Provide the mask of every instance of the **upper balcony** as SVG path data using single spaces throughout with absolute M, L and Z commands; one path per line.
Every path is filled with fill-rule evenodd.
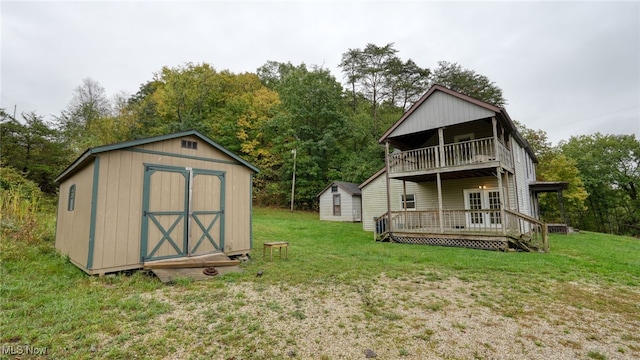
M 391 153 L 388 158 L 389 170 L 389 176 L 396 178 L 403 178 L 447 172 L 460 172 L 492 168 L 500 166 L 509 171 L 513 172 L 513 162 L 510 150 L 499 141 L 495 141 L 493 137 L 433 146 L 405 151 Z

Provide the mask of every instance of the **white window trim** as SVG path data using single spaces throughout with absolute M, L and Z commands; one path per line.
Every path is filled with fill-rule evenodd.
M 415 193 L 406 193 L 407 197 L 409 196 L 413 196 L 413 201 L 414 207 L 405 209 L 405 203 L 403 200 L 403 198 L 404 194 L 400 194 L 400 207 L 401 211 L 416 211 L 417 209 L 417 199 Z
M 489 204 L 489 192 L 493 192 L 497 191 L 499 193 L 501 206 L 504 206 L 504 196 L 503 192 L 501 192 L 499 187 L 486 187 L 488 188 L 468 189 L 463 189 L 464 202 L 465 210 L 471 210 L 469 202 L 468 194 L 474 192 L 479 192 L 481 193 L 483 209 L 481 210 L 489 210 L 488 206 Z M 470 218 L 470 214 L 467 214 L 466 219 L 466 226 L 471 228 L 474 227 L 481 227 L 485 226 L 483 222 L 483 225 L 472 224 Z M 502 228 L 502 223 L 498 224 L 490 224 L 491 227 Z M 485 222 L 489 220 L 488 218 L 483 218 Z

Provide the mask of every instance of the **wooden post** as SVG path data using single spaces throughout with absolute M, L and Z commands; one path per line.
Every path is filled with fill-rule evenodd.
M 436 175 L 437 183 L 438 199 L 439 213 L 440 233 L 444 233 L 443 214 L 442 190 L 442 188 L 440 172 L 437 172 Z
M 392 232 L 391 205 L 390 192 L 391 194 L 390 183 L 390 175 L 389 152 L 389 143 L 387 140 L 385 143 L 385 154 L 386 176 L 387 198 L 387 220 L 388 232 L 390 233 Z
M 506 230 L 504 205 L 503 205 L 505 197 L 504 196 L 503 184 L 502 179 L 502 170 L 501 166 L 496 168 L 497 175 L 498 185 L 500 197 L 500 206 L 501 226 L 503 235 L 506 235 Z
M 497 128 L 497 120 L 494 115 L 492 118 L 493 135 L 494 147 L 495 158 L 497 161 L 501 161 L 501 160 L 499 156 L 499 152 L 498 147 L 499 147 L 498 143 Z
M 558 199 L 560 204 L 561 210 L 561 214 L 564 224 L 568 226 L 566 218 L 564 204 L 563 193 L 562 188 L 560 188 L 557 194 Z
M 504 172 L 503 173 L 503 178 L 504 176 L 503 184 L 506 184 L 505 202 L 507 205 L 507 209 L 512 210 L 513 210 L 511 206 L 510 200 L 509 189 L 510 183 L 508 180 L 508 175 L 506 171 Z
M 294 149 L 292 150 L 293 154 L 293 175 L 292 179 L 291 198 L 291 203 L 290 207 L 291 207 L 290 211 L 293 212 L 294 208 L 294 193 L 295 189 L 296 171 L 296 159 L 297 151 L 298 150 Z
M 439 152 L 439 164 L 437 164 L 437 168 L 446 166 L 444 150 L 444 139 L 443 130 L 444 128 L 440 127 L 442 128 L 438 128 L 439 144 L 438 142 L 439 148 L 438 146 Z
M 403 179 L 403 194 L 404 200 L 403 204 L 404 216 L 404 223 L 405 229 L 407 228 L 408 220 L 407 206 L 406 180 Z

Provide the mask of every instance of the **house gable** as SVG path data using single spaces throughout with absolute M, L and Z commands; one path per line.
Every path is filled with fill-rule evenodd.
M 495 116 L 495 112 L 460 98 L 441 91 L 435 91 L 413 111 L 387 136 L 390 137 L 395 137 L 414 133 L 429 129 L 444 127 L 490 117 Z

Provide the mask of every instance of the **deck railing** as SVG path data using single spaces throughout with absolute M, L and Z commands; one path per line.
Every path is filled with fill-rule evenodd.
M 502 144 L 498 141 L 497 154 L 493 138 L 482 138 L 484 139 L 472 140 L 443 145 L 442 158 L 440 157 L 440 146 L 434 146 L 389 154 L 389 165 L 391 174 L 410 172 L 431 170 L 441 168 L 492 162 L 499 159 L 503 163 L 509 167 L 513 167 L 510 151 Z
M 439 210 L 397 211 L 392 212 L 390 217 L 387 212 L 375 220 L 374 238 L 379 239 L 383 234 L 391 232 L 427 234 L 455 234 L 508 236 L 516 242 L 521 242 L 523 246 L 527 246 L 532 249 L 547 251 L 548 247 L 547 229 L 545 224 L 531 217 L 509 210 L 502 211 L 498 209 L 488 210 L 442 210 L 442 217 Z

